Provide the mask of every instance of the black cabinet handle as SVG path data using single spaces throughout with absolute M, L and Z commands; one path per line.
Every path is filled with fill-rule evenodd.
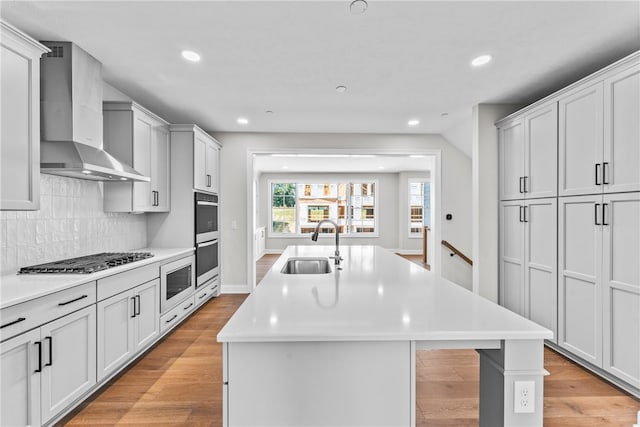
M 519 206 L 519 222 L 524 222 L 523 217 L 523 210 L 524 206 Z
M 207 296 L 207 293 L 205 293 L 200 296 L 199 297 L 200 300 Z
M 133 312 L 131 316 L 129 317 L 134 318 L 136 317 L 136 301 L 135 297 L 131 297 L 131 299 L 133 303 Z
M 38 346 L 38 368 L 33 372 L 38 373 L 42 372 L 42 344 L 39 340 L 38 342 L 33 343 Z
M 523 189 L 523 177 L 519 177 L 519 193 L 523 193 L 524 192 Z
M 601 205 L 597 203 L 594 206 L 594 213 L 595 221 L 594 219 L 595 225 L 601 225 L 598 221 L 598 207 Z
M 140 295 L 136 295 L 135 297 L 135 301 L 138 303 L 135 305 L 134 305 L 135 310 L 135 314 L 136 316 L 140 315 L 141 311 L 141 302 Z M 135 308 L 135 307 L 137 304 L 137 308 Z
M 72 303 L 83 299 L 88 297 L 88 295 L 83 295 L 79 297 L 69 301 L 57 304 L 59 305 L 57 306 L 64 306 Z
M 45 366 L 52 366 L 53 342 L 52 337 L 50 336 L 44 338 L 49 341 L 49 362 L 44 365 Z
M 523 193 L 527 193 L 528 191 L 527 187 L 528 188 L 527 184 L 528 176 L 524 176 L 523 179 Z
M 608 177 L 608 173 L 607 168 L 608 164 L 607 162 L 603 162 L 602 171 L 602 183 L 607 185 L 609 184 Z
M 185 310 L 189 308 L 194 305 L 194 303 L 190 303 L 188 306 L 184 307 L 183 306 L 183 310 Z
M 527 219 L 527 207 L 529 206 L 523 206 L 523 210 L 524 214 L 523 217 L 523 221 L 524 223 L 528 223 L 529 221 Z
M 598 163 L 596 164 L 595 165 L 595 185 L 601 185 L 601 183 L 599 181 L 599 176 L 600 166 L 602 166 Z
M 26 320 L 26 318 L 25 317 L 21 317 L 13 321 L 8 323 L 1 326 L 0 325 L 0 329 L 13 325 Z
M 175 315 L 170 319 L 165 322 L 165 323 L 169 323 L 171 322 L 179 316 L 177 314 Z
M 602 225 L 610 225 L 610 224 L 606 222 L 606 208 L 608 205 L 608 203 L 604 203 L 602 206 Z

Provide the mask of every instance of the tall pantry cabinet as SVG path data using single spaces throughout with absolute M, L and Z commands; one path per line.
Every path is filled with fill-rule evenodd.
M 525 248 L 531 250 L 525 239 L 536 239 L 540 228 L 551 234 L 537 243 L 549 251 L 554 250 L 557 229 L 557 295 L 550 290 L 546 301 L 557 310 L 557 348 L 593 370 L 636 395 L 640 394 L 640 261 L 640 127 L 640 51 L 584 79 L 497 123 L 500 148 L 500 193 L 501 197 L 500 238 L 500 278 L 501 304 L 549 328 L 548 318 L 536 319 L 527 305 L 536 300 L 526 285 L 527 262 L 539 263 L 527 257 Z M 547 224 L 530 233 L 526 233 L 527 221 L 533 221 L 533 208 L 528 219 L 526 205 L 533 190 L 534 174 L 527 185 L 527 172 L 510 164 L 509 152 L 518 150 L 502 146 L 530 138 L 526 130 L 527 117 L 550 106 L 557 105 L 557 168 L 554 156 L 548 158 L 546 176 L 557 176 L 557 197 L 549 198 L 549 212 L 557 205 L 557 228 L 546 216 Z M 516 222 L 525 224 L 523 233 L 517 226 Z M 517 280 L 524 274 L 523 285 Z

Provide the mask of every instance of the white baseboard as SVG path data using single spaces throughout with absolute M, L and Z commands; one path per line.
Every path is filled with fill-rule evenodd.
M 246 294 L 250 293 L 249 290 L 249 286 L 246 284 L 223 284 L 221 287 L 221 294 Z
M 266 249 L 264 253 L 267 254 L 272 254 L 270 255 L 278 254 L 282 254 L 283 250 L 284 249 Z
M 390 249 L 390 251 L 391 251 L 398 254 L 407 255 L 422 255 L 422 250 L 418 249 Z

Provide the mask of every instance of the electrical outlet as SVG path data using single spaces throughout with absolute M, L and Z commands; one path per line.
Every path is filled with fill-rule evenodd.
M 514 386 L 514 413 L 531 413 L 535 412 L 535 381 L 515 381 Z

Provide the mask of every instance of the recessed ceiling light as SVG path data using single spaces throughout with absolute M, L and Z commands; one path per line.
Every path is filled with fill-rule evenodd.
M 383 166 L 378 166 L 378 169 L 382 170 L 386 168 Z
M 340 85 L 335 88 L 336 92 L 340 93 L 344 93 L 347 89 L 346 86 Z
M 127 178 L 125 177 L 120 177 L 120 180 L 125 181 L 127 181 Z
M 92 174 L 92 172 L 88 170 L 83 170 L 82 173 L 85 174 Z
M 368 7 L 368 3 L 364 0 L 354 0 L 350 5 L 350 12 L 353 14 L 362 14 L 366 11 Z
M 282 169 L 289 169 L 289 167 L 285 165 L 286 166 L 282 166 Z
M 412 119 L 407 122 L 407 124 L 410 126 L 416 126 L 421 122 L 417 119 Z
M 491 55 L 482 55 L 475 58 L 471 61 L 471 65 L 475 67 L 477 67 L 485 65 L 490 62 L 492 58 Z
M 449 115 L 449 113 L 447 112 L 442 112 L 441 115 L 443 117 L 445 117 Z
M 181 53 L 182 57 L 187 60 L 193 62 L 199 62 L 201 58 L 201 56 L 197 53 L 193 51 L 187 50 L 183 50 Z
M 248 119 L 243 117 L 239 117 L 238 119 L 237 117 L 237 123 L 243 125 L 245 125 L 249 123 Z
M 271 110 L 266 110 L 265 113 L 268 114 L 272 114 L 275 113 Z

